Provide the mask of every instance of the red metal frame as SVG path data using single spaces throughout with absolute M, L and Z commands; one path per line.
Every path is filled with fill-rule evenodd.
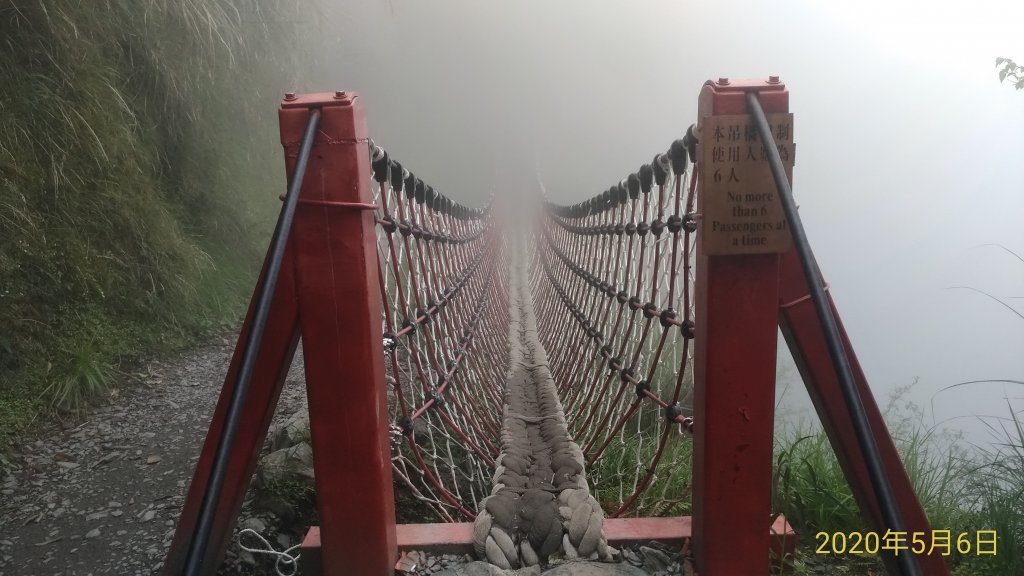
M 223 557 L 258 458 L 298 341 L 298 319 L 294 279 L 291 273 L 283 273 L 277 283 L 272 305 L 273 312 L 268 319 L 250 387 L 247 405 L 241 420 L 221 497 L 217 508 L 209 545 L 203 563 L 203 574 L 214 574 Z M 242 345 L 250 328 L 255 304 L 254 295 L 236 345 L 219 399 L 201 452 L 168 555 L 161 572 L 165 576 L 177 576 L 184 570 L 190 537 L 196 528 L 197 518 L 212 466 L 218 441 L 223 429 L 228 404 L 232 395 L 242 356 Z M 294 260 L 289 249 L 282 262 L 282 270 L 291 271 Z
M 692 518 L 687 516 L 677 517 L 624 518 L 608 518 L 604 520 L 603 532 L 610 545 L 617 547 L 648 543 L 652 541 L 683 546 L 692 538 Z M 400 551 L 425 551 L 438 554 L 461 554 L 473 552 L 473 522 L 401 525 L 397 527 L 398 547 Z M 304 538 L 300 552 L 301 573 L 305 576 L 319 576 L 323 574 L 321 557 L 322 546 L 319 528 L 312 527 Z M 779 516 L 766 532 L 772 549 L 780 559 L 794 552 L 796 535 L 784 517 Z
M 767 528 L 771 523 L 771 486 L 776 363 L 779 254 L 703 256 L 698 235 L 695 294 L 694 405 L 693 551 L 699 572 L 710 574 L 768 574 L 770 540 Z M 699 98 L 698 122 L 712 115 L 746 114 L 745 92 L 757 90 L 767 113 L 788 112 L 788 94 L 783 84 L 758 81 L 735 81 L 727 83 L 706 82 Z M 701 195 L 698 191 L 698 214 L 701 210 Z
M 293 171 L 299 144 L 311 108 L 322 109 L 321 119 L 255 370 L 202 572 L 213 575 L 226 548 L 298 341 L 302 335 L 321 528 L 311 530 L 304 547 L 304 564 L 324 574 L 391 574 L 400 546 L 466 546 L 471 539 L 470 525 L 415 525 L 396 527 L 391 473 L 375 223 L 373 218 L 366 119 L 357 95 L 341 93 L 286 97 L 279 114 L 288 175 Z M 694 518 L 608 519 L 605 528 L 610 541 L 622 543 L 653 539 L 673 541 L 691 537 L 699 571 L 709 574 L 767 574 L 769 550 L 792 552 L 795 536 L 784 519 L 772 522 L 770 504 L 777 326 L 782 329 L 855 496 L 873 528 L 881 529 L 882 523 L 821 332 L 795 252 L 763 255 L 702 256 L 698 247 L 696 283 Z M 180 575 L 242 355 L 240 346 L 233 357 L 162 574 Z M 909 531 L 931 530 L 844 331 L 843 335 L 861 394 Z M 756 90 L 767 113 L 788 112 L 788 91 L 776 80 L 707 83 L 699 96 L 699 117 L 746 113 L 745 92 Z M 942 556 L 920 556 L 926 574 L 949 575 Z M 251 305 L 238 342 L 243 343 L 253 317 Z
M 759 527 L 770 512 L 771 461 L 776 337 L 776 324 L 767 317 L 775 315 L 855 497 L 872 530 L 884 532 L 883 523 L 820 326 L 795 249 L 781 255 L 704 257 L 698 249 L 696 299 L 698 331 L 695 352 L 694 553 L 698 569 L 705 573 L 764 574 L 766 542 Z M 840 321 L 840 331 L 852 365 L 858 387 L 908 531 L 930 534 L 929 524 Z M 699 119 L 712 115 L 746 114 L 746 92 L 757 91 L 765 113 L 788 112 L 788 91 L 775 77 L 768 80 L 706 82 L 699 99 Z M 941 554 L 918 556 L 925 574 L 943 576 L 950 574 Z M 840 319 L 829 296 L 834 315 Z
M 397 553 L 393 491 L 391 472 L 375 226 L 372 210 L 371 176 L 365 113 L 356 94 L 338 93 L 286 96 L 279 113 L 287 170 L 291 176 L 310 109 L 321 108 L 321 117 L 263 341 L 219 507 L 202 573 L 213 574 L 222 558 L 271 419 L 300 333 L 302 338 L 318 500 L 323 542 L 323 574 L 390 575 Z M 207 481 L 241 355 L 241 346 L 237 347 L 194 476 L 163 573 L 168 576 L 180 574 Z M 239 343 L 243 342 L 253 314 L 251 307 Z
M 809 290 L 795 250 L 782 255 L 780 274 L 779 324 L 807 388 L 808 392 L 855 498 L 871 530 L 884 533 L 884 525 L 835 373 L 830 361 L 823 334 L 813 304 L 807 296 Z M 843 343 L 852 366 L 856 383 L 908 533 L 923 532 L 927 541 L 930 537 L 930 525 L 904 467 L 842 324 L 832 298 L 828 295 L 829 302 L 838 324 Z M 931 576 L 948 576 L 949 570 L 941 553 L 917 556 L 923 573 Z M 890 571 L 894 573 L 895 563 L 891 555 L 882 555 L 883 560 L 890 564 Z

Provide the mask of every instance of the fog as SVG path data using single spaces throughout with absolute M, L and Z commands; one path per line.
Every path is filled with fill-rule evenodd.
M 1024 385 L 988 383 L 939 391 L 964 380 L 1024 378 L 1024 319 L 994 300 L 960 286 L 986 291 L 1020 312 L 1024 305 L 1024 263 L 994 243 L 1024 256 L 1024 174 L 1019 170 L 1024 153 L 1024 93 L 999 83 L 993 61 L 999 55 L 1024 60 L 1023 8 L 1018 2 L 854 2 L 786 0 L 773 2 L 393 1 L 325 3 L 303 17 L 312 37 L 306 60 L 314 69 L 309 81 L 292 87 L 300 91 L 347 89 L 363 95 L 373 139 L 434 187 L 471 205 L 491 192 L 506 195 L 533 194 L 537 173 L 551 196 L 567 204 L 601 191 L 662 151 L 695 120 L 697 93 L 708 78 L 781 76 L 790 91 L 797 146 L 794 189 L 811 242 L 864 369 L 880 401 L 919 378 L 909 397 L 926 410 L 928 421 L 964 431 L 973 442 L 990 439 L 977 415 L 1008 416 L 1007 399 L 1021 410 Z M 803 387 L 790 381 L 783 401 L 788 408 L 805 404 Z

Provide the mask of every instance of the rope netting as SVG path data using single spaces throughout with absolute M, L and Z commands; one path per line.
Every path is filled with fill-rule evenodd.
M 692 132 L 605 192 L 569 207 L 550 203 L 536 235 L 532 279 L 543 347 L 549 351 L 552 371 L 573 434 L 586 455 L 590 481 L 595 496 L 613 518 L 627 513 L 654 515 L 689 511 L 691 444 L 680 436 L 692 429 L 692 378 L 690 341 L 694 336 L 692 301 L 692 271 L 696 172 L 687 168 L 697 145 Z
M 377 231 L 385 354 L 389 386 L 389 404 L 393 425 L 392 459 L 394 475 L 436 518 L 447 521 L 473 517 L 477 502 L 488 492 L 501 422 L 501 395 L 508 356 L 507 268 L 503 240 L 488 210 L 465 207 L 440 193 L 393 160 L 382 148 L 372 146 L 372 163 L 376 187 Z
M 528 489 L 550 492 L 555 516 L 568 532 L 574 510 L 566 510 L 568 483 L 591 494 L 571 497 L 576 506 L 593 506 L 594 523 L 604 515 L 686 513 L 689 509 L 691 446 L 684 433 L 692 429 L 691 402 L 692 276 L 695 174 L 688 166 L 696 145 L 692 132 L 602 194 L 568 207 L 546 202 L 532 230 L 507 230 L 489 208 L 473 209 L 453 201 L 411 173 L 379 147 L 372 146 L 383 328 L 392 426 L 392 462 L 396 480 L 428 516 L 447 522 L 492 515 L 485 507 L 487 496 L 517 499 Z M 510 484 L 509 452 L 521 453 L 515 442 L 539 444 L 541 422 L 547 452 L 560 445 L 581 464 L 567 465 L 572 479 L 541 481 L 522 471 L 520 485 Z M 523 291 L 531 327 L 535 324 L 536 343 L 515 342 Z M 508 413 L 521 397 L 540 412 L 509 425 Z M 526 554 L 549 550 L 542 536 Z M 523 551 L 504 550 L 513 566 Z M 586 529 L 577 529 L 571 546 L 578 546 Z M 553 470 L 550 456 L 543 456 L 541 468 Z M 527 459 L 524 470 L 536 471 L 536 461 Z M 514 536 L 521 526 L 504 526 Z M 526 385 L 529 392 L 507 390 Z

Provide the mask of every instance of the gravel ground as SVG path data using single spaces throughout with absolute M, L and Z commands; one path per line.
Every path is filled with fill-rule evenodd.
M 226 339 L 164 362 L 152 362 L 128 377 L 106 405 L 93 409 L 75 424 L 39 431 L 34 439 L 14 447 L 9 464 L 13 469 L 0 474 L 0 576 L 83 576 L 108 574 L 124 576 L 157 574 L 167 552 L 184 497 L 230 358 L 234 342 Z M 417 551 L 402 556 L 408 562 L 398 574 L 495 574 L 466 555 L 434 555 Z M 685 573 L 678 556 L 655 544 L 655 548 L 624 549 L 618 575 L 639 567 L 643 574 L 670 575 Z M 240 527 L 253 527 L 266 536 L 278 551 L 297 543 L 297 535 L 275 525 L 275 518 L 253 511 L 247 501 L 239 520 Z M 298 354 L 280 399 L 274 425 L 280 424 L 306 408 Z M 272 561 L 256 560 L 233 544 L 220 574 L 273 574 Z M 581 565 L 582 572 L 553 571 L 562 574 L 585 574 L 594 571 Z
M 10 464 L 15 468 L 0 475 L 0 576 L 45 575 L 142 575 L 158 571 L 166 554 L 187 487 L 230 359 L 233 342 L 225 339 L 169 361 L 150 363 L 129 377 L 107 405 L 94 409 L 71 428 L 40 431 L 35 440 L 14 447 Z M 277 410 L 279 420 L 304 407 L 304 389 L 298 381 L 300 374 L 292 370 Z
M 687 561 L 676 548 L 658 543 L 651 543 L 646 546 L 639 545 L 621 548 L 621 562 L 610 563 L 563 560 L 542 570 L 538 566 L 516 570 L 502 570 L 483 562 L 476 562 L 470 555 L 447 554 L 433 554 L 422 551 L 414 551 L 403 553 L 397 565 L 396 574 L 407 575 L 462 576 L 533 576 L 538 575 L 567 576 L 688 576 L 693 574 Z

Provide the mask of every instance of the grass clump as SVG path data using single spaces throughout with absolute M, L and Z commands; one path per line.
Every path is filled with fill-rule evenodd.
M 113 383 L 113 368 L 99 352 L 93 342 L 82 342 L 77 349 L 68 352 L 70 366 L 63 372 L 63 376 L 52 381 L 43 392 L 57 406 L 67 407 L 77 410 L 90 398 L 99 396 L 109 391 Z
M 907 402 L 899 410 L 890 405 L 887 417 L 906 469 L 933 529 L 951 531 L 954 543 L 947 561 L 956 575 L 989 576 L 1024 573 L 1024 459 L 1024 424 L 1012 409 L 996 432 L 996 441 L 987 448 L 966 449 L 959 437 L 926 427 L 919 409 Z M 834 573 L 840 565 L 847 574 L 878 574 L 882 564 L 873 556 L 816 557 L 814 535 L 819 532 L 865 532 L 867 528 L 825 433 L 817 429 L 796 428 L 777 439 L 776 455 L 775 510 L 784 514 L 801 535 L 802 552 L 796 563 L 796 574 Z M 965 534 L 975 543 L 978 531 L 995 530 L 998 537 L 995 555 L 979 555 L 973 548 L 966 554 L 957 553 L 955 542 L 958 535 Z
M 260 0 L 152 0 L 40 1 L 0 0 L 0 221 L 0 446 L 53 407 L 72 411 L 109 388 L 116 364 L 143 354 L 183 345 L 234 322 L 248 294 L 284 177 L 276 133 L 275 102 L 287 80 L 288 56 L 293 34 L 275 13 L 276 3 Z
M 959 435 L 928 426 L 921 408 L 904 399 L 911 387 L 897 391 L 885 413 L 889 428 L 920 501 L 934 530 L 950 530 L 953 542 L 947 562 L 956 576 L 987 576 L 1024 574 L 1024 422 L 1011 404 L 1007 416 L 988 419 L 994 440 L 986 447 L 968 446 Z M 798 575 L 846 574 L 867 576 L 886 573 L 878 556 L 869 554 L 817 555 L 817 533 L 864 533 L 868 530 L 825 433 L 818 426 L 794 425 L 776 435 L 773 487 L 773 512 L 784 514 L 799 535 L 797 557 L 787 559 L 787 573 Z M 614 510 L 635 490 L 657 448 L 658 436 L 653 429 L 627 427 L 588 472 L 591 488 L 607 513 Z M 625 515 L 650 516 L 686 515 L 691 513 L 692 439 L 671 433 L 650 487 Z M 997 533 L 996 554 L 978 555 L 973 547 L 978 531 L 993 531 Z M 956 538 L 965 533 L 972 541 L 972 550 L 964 555 L 956 550 Z
M 596 491 L 596 497 L 607 514 L 613 512 L 634 493 L 643 480 L 658 448 L 659 435 L 628 433 L 612 441 L 602 456 L 587 473 L 592 489 Z M 659 464 L 646 489 L 624 515 L 637 517 L 686 515 L 691 513 L 692 440 L 673 429 L 667 439 Z
M 975 506 L 968 514 L 969 524 L 988 530 L 995 530 L 999 536 L 996 555 L 968 557 L 964 559 L 962 574 L 975 574 L 981 576 L 991 576 L 1007 574 L 1024 574 L 1024 421 L 1008 402 L 1008 416 L 999 419 L 991 428 L 996 441 L 988 447 L 981 450 L 977 465 L 971 478 L 973 493 L 976 497 Z

